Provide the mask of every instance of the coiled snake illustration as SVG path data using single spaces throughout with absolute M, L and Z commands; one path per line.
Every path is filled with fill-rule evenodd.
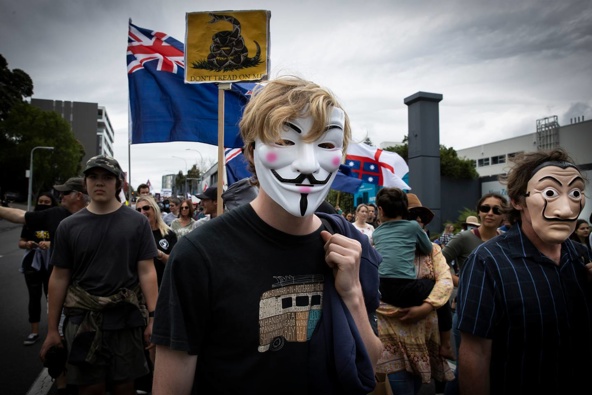
M 248 57 L 248 51 L 241 33 L 241 26 L 239 21 L 235 18 L 231 16 L 215 14 L 209 14 L 212 18 L 209 23 L 215 23 L 221 21 L 231 22 L 232 26 L 232 30 L 218 32 L 213 35 L 209 53 L 206 60 L 196 61 L 192 62 L 192 68 L 224 72 L 256 66 L 261 63 L 261 49 L 258 41 L 253 41 L 257 48 L 255 56 L 251 58 Z

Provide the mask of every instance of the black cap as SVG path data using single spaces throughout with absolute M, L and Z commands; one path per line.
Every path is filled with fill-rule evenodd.
M 196 195 L 197 198 L 202 199 L 217 200 L 217 187 L 209 187 L 204 191 L 200 194 Z
M 122 178 L 123 172 L 118 162 L 113 158 L 108 156 L 102 155 L 98 155 L 91 158 L 87 161 L 86 166 L 83 172 L 86 175 L 88 171 L 94 168 L 101 168 L 106 170 L 114 174 L 118 178 Z
M 54 185 L 53 188 L 59 192 L 63 192 L 76 191 L 84 193 L 86 193 L 84 185 L 84 181 L 83 178 L 77 177 L 72 177 L 74 178 L 69 178 L 64 184 L 58 185 Z

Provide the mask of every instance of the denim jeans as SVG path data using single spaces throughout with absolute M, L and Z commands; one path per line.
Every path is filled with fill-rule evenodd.
M 421 388 L 422 384 L 421 377 L 412 374 L 404 370 L 393 373 L 388 374 L 389 383 L 394 394 L 399 395 L 417 395 Z

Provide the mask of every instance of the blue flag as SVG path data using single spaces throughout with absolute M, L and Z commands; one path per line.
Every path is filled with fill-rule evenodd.
M 131 117 L 132 124 L 131 139 L 132 144 L 180 141 L 192 141 L 218 146 L 218 86 L 214 84 L 184 84 L 184 47 L 182 43 L 166 34 L 138 27 L 130 23 L 128 36 L 127 63 Z M 243 145 L 238 126 L 244 108 L 255 84 L 251 83 L 232 83 L 231 90 L 225 91 L 224 126 L 224 147 L 235 148 Z
M 228 186 L 229 186 L 245 178 L 248 178 L 252 176 L 251 172 L 247 169 L 248 163 L 246 159 L 242 153 L 242 149 L 236 148 L 232 149 L 228 148 L 225 151 L 225 165 L 226 169 L 227 181 Z
M 355 176 L 350 167 L 344 164 L 340 165 L 339 170 L 331 186 L 331 190 L 332 189 L 343 192 L 354 194 L 358 191 L 363 181 Z

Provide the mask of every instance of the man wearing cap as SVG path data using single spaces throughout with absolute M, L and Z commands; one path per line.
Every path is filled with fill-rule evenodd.
M 112 393 L 134 394 L 134 379 L 147 374 L 148 370 L 143 347 L 149 344 L 154 310 L 157 296 L 157 286 L 153 258 L 158 254 L 147 218 L 123 204 L 118 199 L 122 184 L 122 171 L 117 161 L 107 156 L 100 155 L 89 159 L 84 170 L 84 181 L 90 200 L 88 207 L 61 222 L 56 232 L 51 263 L 54 267 L 49 284 L 48 334 L 40 353 L 42 361 L 52 346 L 62 347 L 58 327 L 62 306 L 66 317 L 64 336 L 68 347 L 67 378 L 69 384 L 78 386 L 80 393 L 106 393 L 108 383 L 112 383 Z
M 461 334 L 458 365 L 460 390 L 464 394 L 560 394 L 579 393 L 592 370 L 592 263 L 588 250 L 569 238 L 584 207 L 585 178 L 564 150 L 557 149 L 550 151 L 538 151 L 517 156 L 506 177 L 501 178 L 506 184 L 512 208 L 507 215 L 513 224 L 508 231 L 478 246 L 469 257 L 461 271 L 457 299 L 458 328 Z
M 200 194 L 195 196 L 200 199 L 203 209 L 204 218 L 200 218 L 194 225 L 194 229 L 206 223 L 211 219 L 217 217 L 217 187 L 209 187 Z
M 32 211 L 28 212 L 21 209 L 5 207 L 0 207 L 0 217 L 14 223 L 25 224 L 32 227 L 47 229 L 49 232 L 49 242 L 45 242 L 39 246 L 39 248 L 48 249 L 59 224 L 63 219 L 80 210 L 86 206 L 88 200 L 83 183 L 83 178 L 74 177 L 67 180 L 64 184 L 58 185 L 54 185 L 54 189 L 60 193 L 61 204 L 60 206 L 41 211 Z

